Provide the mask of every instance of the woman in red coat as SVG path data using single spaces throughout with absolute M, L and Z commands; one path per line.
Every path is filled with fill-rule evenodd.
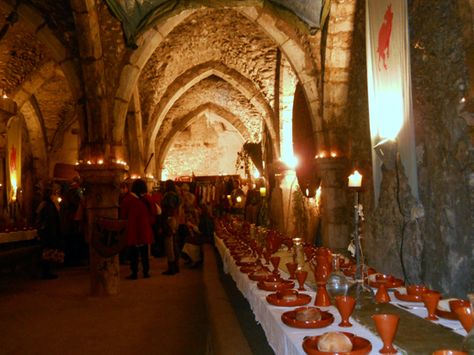
M 149 277 L 149 246 L 153 241 L 153 237 L 152 224 L 154 223 L 156 212 L 156 207 L 147 193 L 147 187 L 144 180 L 138 179 L 133 182 L 131 189 L 131 193 L 127 195 L 123 200 L 120 207 L 122 219 L 127 219 L 127 233 L 126 240 L 129 251 L 131 274 L 128 279 L 137 279 L 138 269 L 138 259 L 141 258 L 143 275 L 144 279 Z

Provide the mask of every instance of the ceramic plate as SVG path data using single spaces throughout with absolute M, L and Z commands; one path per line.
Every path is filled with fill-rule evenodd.
M 309 336 L 304 338 L 303 344 L 303 348 L 306 353 L 312 355 L 362 355 L 369 354 L 372 348 L 370 341 L 364 338 L 356 336 L 353 334 L 344 332 L 344 334 L 348 336 L 351 341 L 353 345 L 353 349 L 349 352 L 323 352 L 318 350 L 318 344 L 320 336 Z
M 372 274 L 374 275 L 369 275 L 369 284 L 371 287 L 378 288 L 382 283 L 388 289 L 392 288 L 396 288 L 404 285 L 404 284 L 403 280 L 399 279 L 397 279 L 389 275 L 377 274 Z
M 455 312 L 451 312 L 449 305 L 449 301 L 457 299 L 455 298 L 447 298 L 449 299 L 444 299 L 439 301 L 436 311 L 436 315 L 443 318 L 453 320 L 458 320 L 458 318 Z
M 266 281 L 262 280 L 257 283 L 257 287 L 262 290 L 269 291 L 276 291 L 286 289 L 290 289 L 294 287 L 295 283 L 292 281 L 287 280 L 273 281 Z
M 402 301 L 409 302 L 423 302 L 422 297 L 421 295 L 410 295 L 405 292 L 401 292 L 403 291 L 397 289 L 397 290 L 394 291 L 394 294 L 396 298 Z
M 275 306 L 288 307 L 298 306 L 302 306 L 307 304 L 311 302 L 311 296 L 307 295 L 308 294 L 298 293 L 297 295 L 297 299 L 293 300 L 288 300 L 280 297 L 279 298 L 277 293 L 272 293 L 266 297 L 267 302 Z
M 283 313 L 281 317 L 283 322 L 287 325 L 291 327 L 300 328 L 322 328 L 327 326 L 333 323 L 334 319 L 333 315 L 327 311 L 323 311 L 318 308 L 314 307 L 300 307 L 293 310 Z M 296 312 L 309 308 L 314 308 L 318 309 L 321 313 L 321 320 L 317 321 L 300 321 L 296 319 Z
M 269 273 L 267 274 L 259 274 L 255 272 L 253 272 L 248 275 L 250 280 L 255 281 L 262 281 L 266 279 L 269 276 L 273 275 L 273 273 L 269 271 Z
M 248 274 L 253 272 L 256 271 L 257 267 L 256 265 L 254 266 L 244 266 L 240 267 L 240 271 L 243 273 L 244 273 Z
M 236 265 L 241 267 L 246 266 L 255 266 L 258 264 L 255 262 L 248 262 L 236 261 Z

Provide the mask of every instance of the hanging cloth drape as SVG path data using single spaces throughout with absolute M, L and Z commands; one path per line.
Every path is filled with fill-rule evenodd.
M 413 118 L 411 100 L 411 86 L 407 7 L 406 0 L 366 0 L 366 36 L 368 89 L 371 137 L 373 147 L 386 139 L 395 139 L 398 143 L 398 151 L 414 197 L 418 198 L 417 174 Z M 375 203 L 378 203 L 381 175 L 380 167 L 381 161 L 373 149 L 372 155 L 375 196 Z

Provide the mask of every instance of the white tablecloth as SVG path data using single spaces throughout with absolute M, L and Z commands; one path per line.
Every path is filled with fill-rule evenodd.
M 222 239 L 215 237 L 215 244 L 222 258 L 224 272 L 230 274 L 236 283 L 237 287 L 248 301 L 257 321 L 262 327 L 266 335 L 268 343 L 273 349 L 277 355 L 288 355 L 305 354 L 302 345 L 305 336 L 309 336 L 320 335 L 326 332 L 333 331 L 341 331 L 350 332 L 367 339 L 372 343 L 372 349 L 371 354 L 379 354 L 378 351 L 383 344 L 380 338 L 375 334 L 352 318 L 349 319 L 353 325 L 351 328 L 337 326 L 341 320 L 339 313 L 334 306 L 324 307 L 319 307 L 323 310 L 331 312 L 334 317 L 334 322 L 328 327 L 316 329 L 301 329 L 290 327 L 284 324 L 281 319 L 281 315 L 285 312 L 295 307 L 279 307 L 269 304 L 266 300 L 266 296 L 271 293 L 259 289 L 256 282 L 249 279 L 247 274 L 240 272 L 240 268 L 236 265 L 234 260 Z M 397 300 L 392 292 L 389 293 L 393 303 L 401 308 L 399 305 L 404 305 L 408 307 L 420 307 L 406 310 L 421 317 L 426 317 L 426 309 L 419 303 L 414 304 Z M 445 326 L 455 329 L 456 332 L 462 335 L 466 335 L 466 333 L 458 321 L 453 321 L 441 319 L 438 322 Z M 315 291 L 306 285 L 307 291 L 304 292 L 312 297 L 312 301 L 309 305 L 314 305 Z M 286 278 L 289 276 L 281 270 L 282 277 Z M 403 354 L 403 350 L 398 353 Z
M 24 230 L 26 231 L 20 230 L 22 231 L 13 231 L 5 233 L 0 233 L 0 244 L 5 243 L 21 241 L 31 240 L 37 237 L 37 230 Z

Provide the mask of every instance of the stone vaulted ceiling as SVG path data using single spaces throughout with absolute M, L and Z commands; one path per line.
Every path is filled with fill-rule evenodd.
M 273 108 L 277 48 L 274 42 L 252 22 L 238 12 L 230 9 L 206 9 L 195 12 L 173 30 L 156 49 L 142 71 L 138 84 L 144 125 L 148 125 L 148 129 L 152 129 L 151 125 L 158 125 L 158 133 L 156 137 L 157 150 L 159 151 L 165 137 L 169 136 L 175 120 L 179 120 L 207 104 L 213 110 L 217 107 L 223 108 L 242 122 L 239 131 L 245 140 L 256 142 L 261 141 L 263 116 L 262 108 L 256 107 L 254 102 L 241 91 L 244 85 L 247 91 L 254 90 L 260 93 L 269 106 Z M 160 110 L 171 97 L 177 98 L 172 107 L 165 114 L 161 121 L 157 121 Z M 169 89 L 174 86 L 178 88 L 189 87 L 185 92 L 177 95 Z M 194 82 L 195 76 L 208 72 Z
M 16 101 L 18 106 L 18 115 L 24 117 L 33 155 L 44 159 L 46 151 L 52 152 L 58 149 L 61 144 L 64 130 L 70 127 L 75 120 L 74 114 L 75 110 L 74 100 L 64 75 L 46 44 L 40 41 L 32 23 L 20 16 L 18 21 L 11 25 L 5 35 L 0 41 L 0 90 Z M 63 16 L 69 12 L 67 4 L 56 4 L 47 1 L 37 2 L 33 1 L 30 8 L 40 16 L 41 11 L 49 12 L 50 16 L 45 16 L 44 19 L 50 28 L 55 29 L 58 36 L 59 41 L 69 48 L 74 48 L 73 41 L 73 28 L 71 24 L 72 16 Z M 4 1 L 0 3 L 0 28 L 4 27 L 7 18 L 13 9 L 9 2 Z
M 141 70 L 135 91 L 139 104 L 144 153 L 150 149 L 164 155 L 171 147 L 170 142 L 196 117 L 204 112 L 224 120 L 231 125 L 242 141 L 260 142 L 265 124 L 274 122 L 275 94 L 278 47 L 265 31 L 238 8 L 201 8 L 188 11 L 159 42 Z M 20 3 L 18 10 L 19 18 L 0 40 L 0 90 L 4 90 L 18 105 L 18 114 L 24 118 L 33 156 L 54 163 L 55 159 L 64 158 L 61 152 L 66 134 L 78 131 L 77 108 L 82 83 L 77 79 L 71 79 L 71 71 L 64 71 L 63 61 L 72 61 L 73 70 L 80 74 L 78 35 L 70 2 L 29 0 Z M 133 55 L 134 51 L 126 48 L 120 23 L 111 13 L 105 2 L 97 2 L 100 31 L 100 41 L 106 66 L 104 74 L 109 84 L 106 94 L 112 97 L 128 53 Z M 13 0 L 0 0 L 0 29 L 4 26 L 15 5 Z M 76 152 L 67 162 L 73 162 L 79 157 Z

